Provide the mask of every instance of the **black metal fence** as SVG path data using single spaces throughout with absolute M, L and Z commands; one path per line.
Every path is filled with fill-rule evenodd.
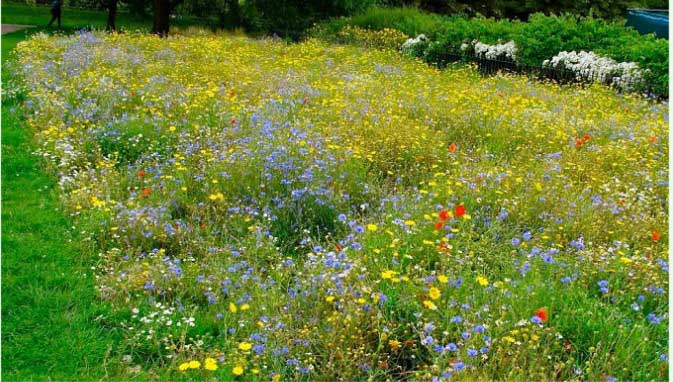
M 651 93 L 644 78 L 622 77 L 612 74 L 600 74 L 596 72 L 580 73 L 561 67 L 526 65 L 507 59 L 490 59 L 471 53 L 459 51 L 437 53 L 427 60 L 442 68 L 457 63 L 475 64 L 479 72 L 484 75 L 492 75 L 500 72 L 526 75 L 537 80 L 554 82 L 561 84 L 572 84 L 579 85 L 595 83 L 599 83 L 614 87 L 617 91 Z

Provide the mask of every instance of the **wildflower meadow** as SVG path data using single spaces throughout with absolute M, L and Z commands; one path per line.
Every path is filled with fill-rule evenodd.
M 82 238 L 83 253 L 102 313 L 95 320 L 102 330 L 120 334 L 106 354 L 105 372 L 119 380 L 292 381 L 605 381 L 666 380 L 668 375 L 668 103 L 596 84 L 561 86 L 511 75 L 481 76 L 475 68 L 463 65 L 441 70 L 395 50 L 336 45 L 316 39 L 290 44 L 270 39 L 192 30 L 179 31 L 166 38 L 139 33 L 80 32 L 66 37 L 38 33 L 18 45 L 3 96 L 19 98 L 46 172 L 57 176 L 59 200 L 73 228 Z

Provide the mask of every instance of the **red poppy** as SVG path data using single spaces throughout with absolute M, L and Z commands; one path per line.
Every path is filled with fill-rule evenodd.
M 448 220 L 449 216 L 449 212 L 446 210 L 441 210 L 439 214 L 439 218 L 444 221 Z
M 232 126 L 233 125 L 236 123 L 236 119 L 235 118 L 231 118 L 230 123 L 231 121 Z
M 651 143 L 655 143 L 656 141 L 656 137 L 654 136 L 650 136 L 649 138 L 649 142 Z
M 461 205 L 460 205 L 456 207 L 455 212 L 455 216 L 457 217 L 461 217 L 465 215 L 466 214 L 466 210 L 465 206 Z
M 434 224 L 435 229 L 439 230 L 440 229 L 443 227 L 443 222 L 441 221 L 439 221 Z
M 451 143 L 448 147 L 449 152 L 453 153 L 454 152 L 456 151 L 457 147 L 458 146 L 454 143 Z
M 583 141 L 586 142 L 588 142 L 590 140 L 590 136 L 589 134 L 585 134 L 583 137 Z
M 582 139 L 578 138 L 576 138 L 575 145 L 575 146 L 579 148 L 579 147 L 583 146 L 584 142 Z
M 534 312 L 534 315 L 540 319 L 542 323 L 545 323 L 546 322 L 548 318 L 548 314 L 547 309 L 543 307 L 539 309 Z
M 206 229 L 206 225 L 202 223 L 200 226 L 200 229 L 205 230 Z
M 141 195 L 146 197 L 150 195 L 151 194 L 151 190 L 148 188 L 146 188 L 141 191 Z
M 137 176 L 142 178 L 143 177 L 145 176 L 145 172 L 144 170 L 140 170 L 137 172 Z
M 656 242 L 661 238 L 661 237 L 660 233 L 655 231 L 651 235 L 652 240 Z

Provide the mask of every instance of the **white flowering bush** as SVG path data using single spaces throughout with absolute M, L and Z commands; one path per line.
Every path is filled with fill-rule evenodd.
M 410 55 L 417 56 L 421 56 L 424 50 L 428 45 L 430 41 L 424 34 L 420 34 L 415 38 L 409 38 L 400 48 L 401 52 Z
M 574 73 L 576 79 L 580 80 L 595 81 L 614 86 L 628 91 L 637 85 L 642 83 L 644 77 L 645 71 L 640 69 L 638 65 L 634 62 L 617 62 L 616 60 L 590 52 L 581 51 L 578 53 L 574 51 L 569 52 L 563 51 L 551 59 L 543 61 L 543 66 L 559 69 L 563 68 Z
M 470 44 L 464 43 L 461 46 L 461 50 L 466 51 L 471 48 L 472 48 L 476 57 L 492 60 L 497 60 L 495 59 L 516 61 L 516 57 L 517 47 L 514 41 L 510 41 L 506 43 L 500 43 L 493 45 L 486 44 L 477 40 L 473 40 Z

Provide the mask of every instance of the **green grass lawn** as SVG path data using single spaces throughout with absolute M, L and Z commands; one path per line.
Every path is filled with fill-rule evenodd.
M 61 210 L 54 177 L 45 175 L 39 159 L 33 153 L 32 133 L 24 125 L 23 108 L 18 100 L 2 101 L 2 266 L 2 322 L 3 366 L 2 379 L 8 381 L 43 380 L 85 380 L 102 379 L 107 375 L 106 362 L 108 351 L 117 341 L 116 334 L 105 329 L 99 322 L 106 315 L 98 303 L 93 276 L 88 270 L 91 253 L 78 243 L 78 237 L 69 230 L 71 223 Z M 35 29 L 2 35 L 2 48 L 3 64 L 12 58 L 8 53 L 29 34 L 35 33 Z M 28 18 L 12 19 L 12 23 L 32 23 Z M 3 67 L 3 84 L 11 78 Z M 3 4 L 3 23 L 7 15 Z
M 39 28 L 33 28 L 32 33 L 39 31 L 55 31 L 57 27 L 46 28 L 47 23 L 51 20 L 50 8 L 43 6 L 29 6 L 21 4 L 2 3 L 2 23 L 7 24 L 12 24 L 35 25 Z M 91 28 L 104 29 L 107 22 L 107 12 L 103 11 L 97 11 L 68 8 L 64 8 L 62 12 L 62 32 L 68 33 L 74 31 L 84 28 Z M 116 25 L 119 30 L 138 30 L 149 31 L 152 26 L 152 20 L 151 15 L 144 17 L 134 16 L 121 11 L 117 13 L 116 21 Z M 185 27 L 197 24 L 197 20 L 190 17 L 171 20 L 171 27 Z M 4 46 L 6 37 L 13 34 L 9 34 L 2 37 Z
M 2 270 L 3 276 L 2 289 L 4 301 L 2 306 L 3 380 L 12 381 L 37 380 L 84 380 L 107 379 L 116 374 L 108 364 L 110 351 L 118 340 L 117 334 L 105 328 L 105 310 L 98 302 L 93 275 L 88 269 L 95 254 L 78 243 L 79 237 L 69 229 L 72 222 L 61 210 L 54 177 L 46 175 L 39 159 L 33 153 L 32 133 L 24 125 L 23 108 L 19 101 L 2 99 L 2 238 L 3 253 Z M 50 15 L 49 8 L 2 3 L 2 23 L 33 25 L 38 26 L 2 35 L 2 65 L 13 59 L 12 51 L 19 42 L 38 32 L 55 33 L 57 28 L 46 28 Z M 72 33 L 83 28 L 105 28 L 107 13 L 64 8 L 61 27 L 58 33 Z M 145 19 L 122 13 L 117 16 L 117 27 L 122 30 L 150 30 L 152 23 L 151 19 Z M 189 26 L 192 20 L 173 21 L 173 26 Z M 3 67 L 2 76 L 3 84 L 12 77 Z

